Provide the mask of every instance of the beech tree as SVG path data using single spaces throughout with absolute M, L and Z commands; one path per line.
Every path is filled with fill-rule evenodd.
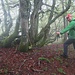
M 6 36 L 4 37 L 9 36 L 9 32 L 11 27 L 12 27 L 12 18 L 10 14 L 10 8 L 7 0 L 6 0 L 7 6 L 7 11 L 5 5 L 5 4 L 3 0 L 1 0 L 2 7 L 4 15 L 4 20 L 2 28 L 3 33 L 1 35 L 2 37 Z
M 21 50 L 25 51 L 29 49 L 29 46 L 35 47 L 36 46 L 40 46 L 40 47 L 45 45 L 46 42 L 49 41 L 47 37 L 48 37 L 50 29 L 50 25 L 59 17 L 63 14 L 70 8 L 71 0 L 68 1 L 68 7 L 67 5 L 66 9 L 62 10 L 62 12 L 61 12 L 56 16 L 54 18 L 54 9 L 56 4 L 56 0 L 53 0 L 53 4 L 52 4 L 50 13 L 47 24 L 46 24 L 44 28 L 41 29 L 40 33 L 38 33 L 38 29 L 39 17 L 39 11 L 40 11 L 43 4 L 42 0 L 34 0 L 34 8 L 30 17 L 30 29 L 27 28 L 29 28 L 28 25 L 28 19 L 29 21 L 28 17 L 29 19 L 28 11 L 29 13 L 28 7 L 30 7 L 29 4 L 30 6 L 30 2 L 27 0 L 20 0 L 20 8 L 21 18 L 20 19 L 22 31 L 22 37 L 20 45 L 21 44 L 20 50 L 23 49 Z
M 71 0 L 68 0 L 67 4 L 66 2 L 67 6 L 65 6 L 65 9 L 64 9 L 58 13 L 55 9 L 57 9 L 56 4 L 58 3 L 56 3 L 57 1 L 55 0 L 51 0 L 51 5 L 44 3 L 43 0 L 29 0 L 31 1 L 27 0 L 19 0 L 19 17 L 20 21 L 19 19 L 19 24 L 21 27 L 21 33 L 22 31 L 21 39 L 18 50 L 22 51 L 24 51 L 22 52 L 27 51 L 31 48 L 36 47 L 40 47 L 45 45 L 46 44 L 47 44 L 51 42 L 51 39 L 49 37 L 50 34 L 51 36 L 50 31 L 51 30 L 50 27 L 54 21 L 58 18 L 66 12 L 67 12 L 71 5 Z M 39 27 L 40 18 L 40 14 L 42 14 L 41 18 L 42 18 L 44 13 L 45 13 L 48 12 L 48 15 L 47 22 L 44 27 L 39 31 L 41 32 L 37 31 L 39 30 L 38 25 Z M 8 48 L 9 44 L 8 39 L 11 39 L 12 37 L 9 38 L 8 36 L 5 42 L 5 40 L 3 41 L 5 48 L 7 44 L 7 46 Z M 10 43 L 17 37 L 15 36 L 10 42 Z M 45 10 L 42 10 L 47 7 L 48 8 L 45 12 Z M 54 41 L 56 38 L 57 37 L 54 37 Z M 17 29 L 18 32 L 19 27 L 18 30 L 16 27 L 15 30 Z M 42 8 L 43 6 L 44 4 L 44 8 Z M 7 42 L 8 42 L 6 45 L 5 43 Z M 18 33 L 17 34 L 18 36 Z

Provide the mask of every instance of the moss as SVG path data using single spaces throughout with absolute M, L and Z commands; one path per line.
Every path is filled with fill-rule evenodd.
M 16 37 L 18 34 L 19 24 L 16 24 L 15 30 L 14 33 L 7 37 L 2 41 L 3 45 L 3 47 L 11 47 L 12 42 Z
M 50 63 L 50 60 L 48 58 L 42 57 L 37 58 L 40 60 L 44 60 L 49 63 Z
M 3 47 L 9 47 L 10 45 L 10 43 L 9 38 L 5 38 L 2 42 L 3 42 Z
M 44 46 L 45 42 L 43 41 L 39 43 L 39 47 L 40 47 Z
M 21 42 L 18 48 L 19 51 L 22 52 L 27 52 L 28 50 L 28 43 L 24 45 L 22 42 Z
M 13 40 L 14 40 L 16 36 L 17 35 L 14 34 L 10 35 L 10 36 L 5 38 L 3 41 L 3 47 L 10 47 Z

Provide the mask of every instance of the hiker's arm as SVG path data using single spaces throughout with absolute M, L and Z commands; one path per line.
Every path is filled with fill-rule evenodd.
M 71 21 L 73 22 L 70 22 L 68 26 L 64 29 L 61 31 L 60 30 L 60 34 L 63 34 L 74 27 L 75 27 L 75 21 Z

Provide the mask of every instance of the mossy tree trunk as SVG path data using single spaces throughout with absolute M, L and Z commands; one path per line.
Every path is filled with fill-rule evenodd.
M 29 17 L 28 12 L 29 1 L 28 0 L 20 0 L 20 21 L 22 32 L 21 43 L 20 41 L 19 50 L 23 52 L 30 50 L 29 49 L 29 44 L 28 37 L 29 39 L 28 34 L 28 24 L 29 20 L 28 15 Z
M 11 47 L 12 41 L 14 41 L 14 40 L 18 35 L 19 31 L 18 33 L 20 22 L 20 18 L 19 15 L 16 21 L 16 25 L 15 28 L 14 33 L 9 36 L 2 41 L 3 45 L 3 47 Z
M 30 20 L 31 27 L 30 28 L 29 35 L 31 43 L 33 47 L 36 46 L 36 38 L 38 34 L 38 30 L 39 18 L 39 10 L 41 10 L 42 2 L 42 0 L 34 0 L 34 9 L 31 15 Z

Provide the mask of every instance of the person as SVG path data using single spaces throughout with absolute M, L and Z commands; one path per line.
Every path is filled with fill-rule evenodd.
M 67 32 L 68 30 L 69 34 L 68 39 L 65 41 L 63 45 L 64 49 L 63 54 L 61 54 L 62 57 L 67 58 L 68 58 L 68 46 L 71 44 L 73 44 L 74 50 L 75 48 L 75 20 L 73 19 L 71 14 L 67 14 L 66 18 L 69 22 L 69 23 L 64 29 L 59 32 L 56 32 L 57 35 L 60 35 L 61 33 L 61 35 Z

